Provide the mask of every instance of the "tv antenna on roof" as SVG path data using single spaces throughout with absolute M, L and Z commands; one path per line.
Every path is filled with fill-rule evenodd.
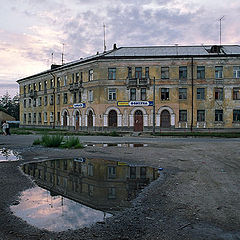
M 105 31 L 106 25 L 103 23 L 104 39 L 104 52 L 106 52 L 106 32 Z
M 221 45 L 221 39 L 222 35 L 221 37 L 222 32 L 221 34 L 222 30 L 221 27 L 221 23 L 224 17 L 223 15 L 219 20 L 220 24 L 220 47 Z

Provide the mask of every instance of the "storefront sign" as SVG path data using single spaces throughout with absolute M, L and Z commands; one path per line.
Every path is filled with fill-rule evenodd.
M 86 106 L 86 104 L 84 103 L 75 103 L 77 104 L 69 105 L 68 108 L 70 109 L 75 108 L 73 109 L 78 108 L 85 108 Z
M 129 101 L 131 102 L 127 101 L 118 101 L 117 104 L 119 106 L 153 106 L 153 101 Z

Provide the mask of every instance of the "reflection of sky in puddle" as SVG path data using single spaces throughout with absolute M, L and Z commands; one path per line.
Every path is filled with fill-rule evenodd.
M 141 143 L 89 143 L 85 144 L 86 148 L 87 146 L 106 147 L 128 147 L 132 148 L 137 147 L 147 147 L 148 145 L 149 144 Z
M 16 161 L 20 159 L 20 158 L 17 153 L 13 151 L 6 148 L 1 148 L 0 151 L 0 162 L 7 161 Z
M 90 208 L 81 204 L 68 199 L 61 196 L 50 196 L 50 192 L 39 187 L 35 187 L 27 190 L 22 193 L 20 204 L 18 205 L 11 206 L 11 211 L 13 211 L 15 215 L 21 218 L 26 221 L 30 224 L 35 226 L 39 228 L 46 229 L 52 231 L 64 231 L 70 229 L 75 229 L 87 226 L 100 221 L 103 221 L 105 217 L 108 217 L 112 215 L 107 213 L 106 212 L 106 216 L 104 212 Z

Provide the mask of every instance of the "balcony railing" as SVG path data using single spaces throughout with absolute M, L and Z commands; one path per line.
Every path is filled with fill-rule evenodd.
M 73 83 L 69 85 L 69 91 L 79 91 L 82 87 L 82 83 L 80 82 L 76 82 L 78 83 Z
M 142 77 L 144 78 L 128 78 L 126 79 L 126 83 L 127 87 L 148 87 L 150 84 L 150 78 Z

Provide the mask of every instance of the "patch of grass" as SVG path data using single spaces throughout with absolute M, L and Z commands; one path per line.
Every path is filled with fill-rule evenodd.
M 33 145 L 41 145 L 42 143 L 41 139 L 37 138 L 39 139 L 35 139 L 33 143 Z
M 61 144 L 63 140 L 63 136 L 59 135 L 55 135 L 51 136 L 47 135 L 43 135 L 41 141 L 43 146 L 48 147 L 59 147 Z
M 61 146 L 61 147 L 66 148 L 75 148 L 75 149 L 79 148 L 83 148 L 83 146 L 80 142 L 78 137 L 69 137 Z
M 231 138 L 239 138 L 240 136 L 240 132 L 163 132 L 159 133 L 155 133 L 154 136 L 172 136 L 189 137 L 214 137 Z
M 30 131 L 19 129 L 11 129 L 10 132 L 11 130 L 11 134 L 22 135 L 30 135 L 33 133 Z

